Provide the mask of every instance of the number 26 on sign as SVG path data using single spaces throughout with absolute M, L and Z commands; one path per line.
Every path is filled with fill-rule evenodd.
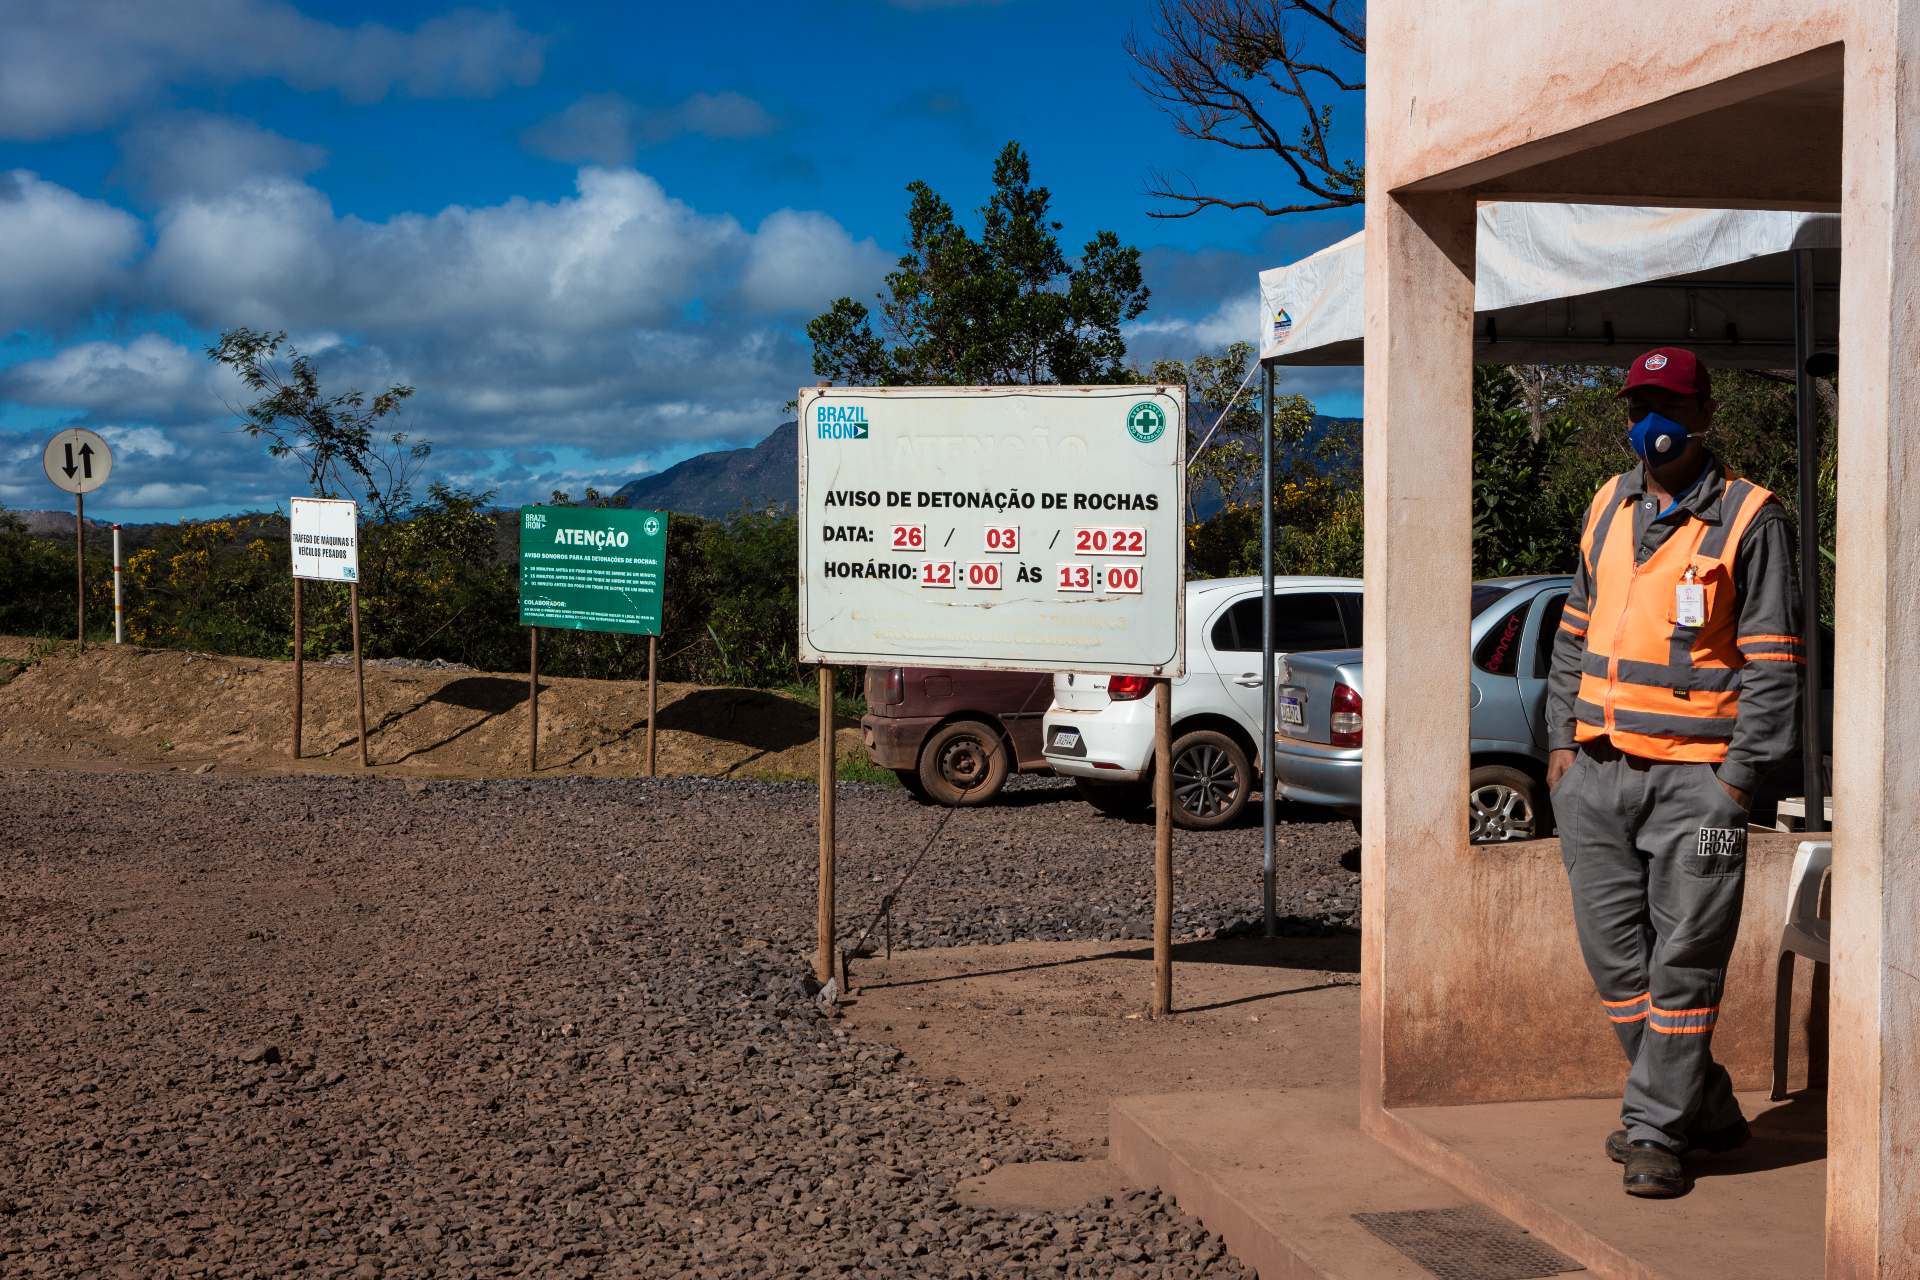
M 926 549 L 925 526 L 896 524 L 892 526 L 889 544 L 892 550 L 904 552 L 920 552 Z

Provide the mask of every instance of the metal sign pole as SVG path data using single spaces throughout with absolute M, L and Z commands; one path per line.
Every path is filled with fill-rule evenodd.
M 85 642 L 85 583 L 84 560 L 84 495 L 76 492 L 76 562 L 77 584 L 77 638 L 79 648 L 84 652 Z
M 647 726 L 645 745 L 646 776 L 656 777 L 656 742 L 655 723 L 657 716 L 657 635 L 648 635 Z
M 1156 891 L 1154 935 L 1155 984 L 1153 1013 L 1157 1018 L 1172 1014 L 1172 981 L 1171 932 L 1173 908 L 1173 886 L 1171 812 L 1173 804 L 1171 765 L 1171 682 L 1165 678 L 1155 681 L 1154 700 L 1155 743 L 1154 748 L 1155 873 Z
M 1813 250 L 1796 251 L 1793 264 L 1796 365 L 1796 412 L 1798 463 L 1798 520 L 1804 648 L 1807 661 L 1802 701 L 1803 787 L 1806 807 L 1804 829 L 1810 833 L 1828 830 L 1825 815 L 1823 680 L 1825 653 L 1819 617 L 1820 582 L 1817 479 L 1819 456 L 1813 380 L 1807 366 L 1813 353 L 1812 304 L 1815 290 Z
M 304 678 L 303 663 L 303 579 L 295 577 L 293 581 L 293 675 L 294 679 L 292 721 L 292 758 L 298 760 L 301 755 L 301 739 L 303 715 Z
M 116 645 L 124 643 L 123 632 L 123 611 L 121 545 L 120 539 L 121 525 L 116 521 L 112 526 L 112 560 L 114 603 L 114 641 Z
M 1262 701 L 1262 739 L 1259 750 L 1262 783 L 1263 867 L 1263 917 L 1265 937 L 1273 938 L 1277 934 L 1275 833 L 1276 829 L 1275 778 L 1273 767 L 1275 727 L 1273 614 L 1274 610 L 1273 519 L 1273 396 L 1275 379 L 1273 365 L 1264 365 L 1262 471 L 1262 580 L 1263 584 L 1261 693 Z
M 358 583 L 350 583 L 350 602 L 352 617 L 352 635 L 356 689 L 356 706 L 358 726 L 360 759 L 363 769 L 369 766 L 368 754 L 363 670 L 360 631 L 360 619 Z
M 834 953 L 835 907 L 835 759 L 833 706 L 834 668 L 822 664 L 818 669 L 819 725 L 819 863 L 816 977 L 824 984 L 835 977 Z
M 538 628 L 529 628 L 530 644 L 529 719 L 529 762 L 530 772 L 537 772 L 539 667 Z

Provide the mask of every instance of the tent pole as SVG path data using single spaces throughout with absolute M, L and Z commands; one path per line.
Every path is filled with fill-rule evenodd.
M 1826 658 L 1819 619 L 1820 552 L 1817 482 L 1820 460 L 1816 415 L 1817 401 L 1808 363 L 1813 353 L 1814 252 L 1803 249 L 1793 253 L 1799 549 L 1804 644 L 1807 662 L 1802 700 L 1803 785 L 1806 807 L 1804 828 L 1809 832 L 1828 830 L 1825 815 L 1823 680 Z
M 1269 938 L 1276 936 L 1275 779 L 1272 763 L 1275 728 L 1274 684 L 1273 443 L 1275 374 L 1272 364 L 1264 364 L 1262 420 L 1262 581 L 1263 585 L 1261 694 L 1262 704 L 1262 739 L 1257 757 L 1261 768 L 1263 845 L 1263 909 L 1264 935 Z

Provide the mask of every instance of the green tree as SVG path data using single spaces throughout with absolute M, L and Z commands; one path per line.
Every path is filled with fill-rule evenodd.
M 843 296 L 807 325 L 815 373 L 842 385 L 945 385 L 1092 384 L 1132 381 L 1121 326 L 1144 312 L 1150 294 L 1143 282 L 1138 249 L 1123 245 L 1112 231 L 1096 231 L 1074 263 L 1062 252 L 1048 188 L 1034 185 L 1027 155 L 1010 141 L 995 161 L 992 196 L 980 211 L 981 232 L 977 238 L 960 224 L 951 206 L 923 181 L 909 184 L 908 247 L 879 296 L 883 333 L 877 334 L 867 305 Z
M 231 368 L 260 398 L 240 412 L 243 428 L 254 438 L 266 438 L 271 457 L 295 459 L 307 472 L 307 481 L 316 497 L 354 496 L 381 524 L 395 520 L 410 506 L 414 479 L 431 446 L 425 442 L 410 442 L 404 431 L 376 436 L 376 426 L 415 392 L 411 385 L 395 384 L 374 397 L 370 406 L 358 389 L 330 396 L 323 391 L 309 357 L 287 342 L 286 332 L 265 333 L 242 327 L 224 331 L 215 345 L 206 349 L 210 359 Z
M 1227 502 L 1255 500 L 1262 463 L 1261 442 L 1264 391 L 1259 378 L 1250 376 L 1257 354 L 1252 342 L 1234 342 L 1214 353 L 1203 353 L 1187 361 L 1166 358 L 1151 365 L 1148 382 L 1187 385 L 1190 394 L 1187 450 L 1189 519 L 1194 517 L 1194 502 L 1209 485 Z M 1277 469 L 1290 467 L 1289 453 L 1307 438 L 1314 416 L 1314 405 L 1302 394 L 1275 395 L 1273 433 Z

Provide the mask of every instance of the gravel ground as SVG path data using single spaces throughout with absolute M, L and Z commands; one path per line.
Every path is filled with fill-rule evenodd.
M 1219 1243 L 1157 1194 L 1139 1193 L 1060 1216 L 963 1207 L 950 1194 L 958 1181 L 998 1164 L 1071 1154 L 1023 1131 L 989 1100 L 882 1047 L 855 1041 L 810 998 L 815 796 L 803 785 L 581 780 L 447 782 L 0 769 L 0 1098 L 0 1275 L 217 1276 L 1242 1276 Z M 1022 786 L 1004 805 L 954 814 L 898 902 L 894 945 L 1141 935 L 1151 915 L 1151 828 L 1100 818 L 1057 786 Z M 842 927 L 858 928 L 917 855 L 941 815 L 890 789 L 842 789 Z M 1230 928 L 1258 903 L 1258 827 L 1176 839 L 1180 933 Z M 1281 829 L 1282 909 L 1301 932 L 1350 923 L 1359 885 L 1342 863 L 1352 829 L 1332 822 Z

